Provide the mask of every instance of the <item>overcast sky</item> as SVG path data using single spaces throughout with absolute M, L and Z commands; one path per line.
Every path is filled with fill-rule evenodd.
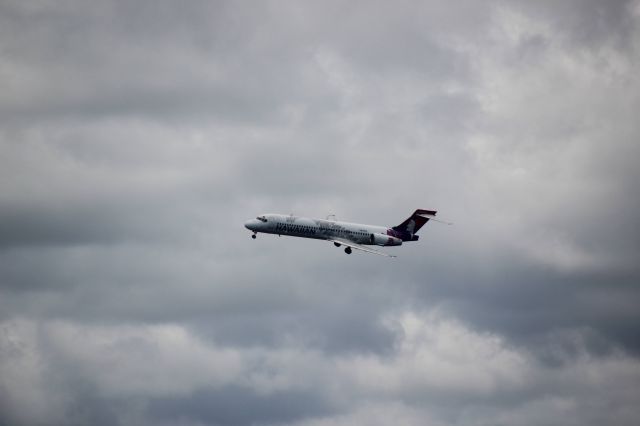
M 336 1 L 308 2 L 40 1 L 0 0 L 0 425 L 276 425 L 309 426 L 378 425 L 636 425 L 640 416 L 640 63 L 640 1 Z M 276 212 L 394 226 L 418 208 L 434 209 L 454 227 L 431 222 L 420 231 L 421 241 L 387 249 L 399 258 L 387 259 L 359 252 L 348 256 L 329 242 L 260 235 L 254 242 L 242 223 L 261 213 Z

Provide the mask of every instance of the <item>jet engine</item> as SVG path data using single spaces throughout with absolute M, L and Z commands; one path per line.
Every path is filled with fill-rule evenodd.
M 402 241 L 401 239 L 384 234 L 378 233 L 371 233 L 370 236 L 370 243 L 375 245 L 382 246 L 394 246 L 401 245 Z

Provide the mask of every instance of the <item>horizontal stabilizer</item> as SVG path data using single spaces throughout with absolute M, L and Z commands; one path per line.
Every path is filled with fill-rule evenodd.
M 442 223 L 448 225 L 454 225 L 452 224 L 454 223 L 441 220 L 435 218 L 435 214 L 428 214 L 424 213 L 426 214 L 419 214 L 417 215 L 426 219 L 432 220 L 436 222 Z

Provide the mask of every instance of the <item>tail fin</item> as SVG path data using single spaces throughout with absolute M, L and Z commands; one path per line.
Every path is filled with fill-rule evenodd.
M 432 218 L 436 215 L 437 211 L 418 209 L 407 219 L 398 226 L 393 227 L 394 230 L 404 234 L 409 234 L 417 240 L 417 236 L 413 236 L 419 231 L 419 229 L 423 226 Z

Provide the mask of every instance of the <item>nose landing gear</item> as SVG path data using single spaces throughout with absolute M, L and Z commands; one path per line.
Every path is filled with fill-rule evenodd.
M 256 233 L 254 232 L 251 236 L 252 239 L 256 239 Z

